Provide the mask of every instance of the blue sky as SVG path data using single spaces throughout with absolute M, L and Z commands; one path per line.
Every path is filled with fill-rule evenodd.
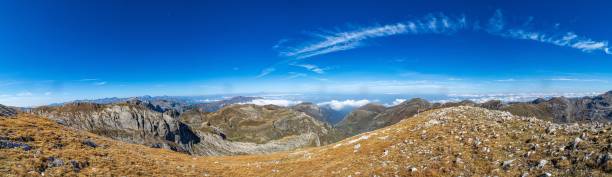
M 0 1 L 0 104 L 27 106 L 78 99 L 88 99 L 117 96 L 122 97 L 142 95 L 188 95 L 295 92 L 312 94 L 325 93 L 346 93 L 359 94 L 370 93 L 435 94 L 601 92 L 612 89 L 612 54 L 607 43 L 612 38 L 610 18 L 612 1 L 569 1 L 557 2 L 507 1 L 470 1 L 466 2 L 444 1 L 277 1 L 255 2 L 233 1 L 74 1 Z

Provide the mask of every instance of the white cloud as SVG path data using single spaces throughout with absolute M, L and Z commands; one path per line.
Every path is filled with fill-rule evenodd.
M 388 104 L 386 104 L 384 105 L 388 107 L 392 106 L 395 106 L 400 104 L 406 101 L 408 99 L 395 99 L 392 103 Z
M 573 97 L 594 96 L 602 93 L 596 92 L 575 92 L 577 93 L 569 92 L 565 93 L 502 93 L 480 94 L 468 94 L 448 95 L 448 98 L 439 100 L 435 100 L 432 102 L 442 103 L 453 102 L 457 102 L 465 100 L 469 100 L 478 103 L 483 103 L 492 100 L 499 100 L 503 102 L 525 102 L 532 101 L 538 98 L 543 98 L 547 99 L 547 98 L 564 96 L 565 97 Z
M 44 94 L 45 96 L 49 96 L 52 95 L 52 92 L 45 92 Z
M 557 78 L 553 78 L 549 80 L 554 81 L 569 81 L 586 82 L 608 82 L 607 80 L 599 79 L 586 79 L 570 78 L 564 77 L 561 77 Z
M 294 46 L 282 47 L 278 44 L 273 47 L 281 52 L 279 55 L 298 59 L 302 59 L 325 54 L 352 49 L 364 46 L 366 40 L 376 38 L 405 34 L 451 34 L 460 30 L 468 30 L 483 31 L 489 34 L 509 38 L 537 41 L 539 42 L 578 49 L 584 52 L 602 51 L 607 54 L 612 54 L 608 45 L 608 41 L 596 41 L 586 37 L 577 35 L 573 32 L 558 32 L 550 33 L 546 32 L 529 30 L 533 20 L 531 16 L 525 23 L 519 24 L 514 24 L 507 23 L 501 10 L 496 10 L 494 14 L 482 30 L 477 20 L 470 24 L 465 16 L 459 17 L 449 17 L 441 13 L 427 15 L 423 17 L 404 22 L 380 26 L 364 27 L 346 31 L 331 32 L 316 34 L 320 39 Z M 555 25 L 552 30 L 558 30 L 559 25 Z M 281 40 L 284 45 L 288 40 Z
M 348 100 L 340 101 L 336 100 L 332 100 L 327 102 L 318 103 L 318 105 L 329 105 L 332 109 L 337 110 L 341 110 L 345 108 L 346 107 L 359 107 L 367 104 L 371 102 L 370 101 L 365 99 L 359 100 L 354 100 L 350 99 Z
M 34 95 L 30 92 L 22 92 L 15 95 L 21 97 L 33 96 Z
M 369 39 L 397 35 L 402 34 L 437 33 L 448 33 L 456 31 L 467 26 L 465 17 L 457 18 L 451 18 L 440 13 L 441 14 L 431 14 L 419 19 L 415 19 L 411 21 L 381 26 L 377 26 L 361 28 L 350 31 L 342 31 L 329 34 L 317 34 L 323 39 L 313 43 L 306 43 L 299 47 L 292 47 L 286 48 L 280 52 L 281 55 L 301 59 L 329 53 L 357 48 L 363 45 L 362 41 Z
M 489 19 L 489 22 L 487 30 L 488 31 L 492 33 L 498 32 L 504 29 L 504 25 L 503 15 L 501 11 L 502 10 L 496 10 L 495 14 Z
M 321 68 L 315 65 L 311 64 L 297 64 L 293 66 L 297 66 L 302 67 L 313 72 L 320 74 L 324 74 L 326 69 L 325 68 Z
M 494 80 L 497 82 L 512 82 L 517 81 L 515 79 L 511 78 L 507 79 Z
M 272 67 L 267 68 L 263 69 L 259 75 L 256 77 L 259 78 L 265 76 L 275 71 L 276 69 Z
M 102 82 L 97 82 L 93 84 L 99 86 L 105 85 L 108 83 L 104 81 Z
M 246 104 L 265 105 L 272 105 L 283 106 L 285 107 L 295 105 L 301 103 L 301 101 L 296 101 L 281 99 L 256 99 L 249 102 L 241 103 L 238 104 Z
M 84 78 L 86 79 L 81 79 L 77 81 L 83 82 L 96 81 L 100 80 L 99 79 L 91 78 Z
M 288 75 L 287 79 L 292 79 L 302 77 L 307 77 L 307 74 L 294 72 L 289 72 L 289 77 Z
M 487 30 L 490 34 L 505 37 L 517 39 L 529 40 L 536 41 L 544 43 L 551 44 L 563 47 L 568 47 L 578 49 L 584 52 L 602 51 L 607 54 L 611 54 L 609 51 L 608 41 L 595 41 L 587 37 L 579 36 L 573 32 L 557 33 L 548 33 L 536 31 L 532 31 L 525 29 L 526 25 L 524 25 L 517 27 L 505 27 L 504 22 L 503 16 L 500 10 L 497 10 L 493 17 L 490 18 L 489 23 Z

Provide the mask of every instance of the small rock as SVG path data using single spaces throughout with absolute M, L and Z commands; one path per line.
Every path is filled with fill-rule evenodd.
M 512 162 L 515 160 L 513 159 L 511 160 L 507 160 L 502 163 L 502 169 L 507 170 L 509 170 L 511 168 L 512 164 Z
M 476 138 L 473 143 L 474 147 L 476 148 L 482 143 L 480 139 L 478 138 Z
M 459 164 L 463 163 L 462 159 L 458 157 L 453 161 L 455 164 Z
M 553 175 L 550 173 L 546 172 L 540 175 L 537 176 L 539 177 L 550 177 Z
M 66 121 L 65 121 L 61 119 L 60 120 L 56 120 L 56 123 L 62 125 L 67 125 Z
M 582 142 L 582 139 L 578 137 L 577 137 L 570 143 L 570 147 L 572 150 L 576 150 L 579 143 Z
M 19 147 L 23 148 L 24 151 L 28 151 L 31 150 L 31 146 L 30 146 L 27 144 L 19 142 L 12 141 L 6 140 L 0 140 L 0 149 L 6 149 L 19 148 Z
M 70 160 L 70 163 L 74 172 L 78 172 L 89 165 L 89 163 L 87 162 L 80 162 L 76 160 Z
M 58 158 L 54 157 L 51 157 L 47 159 L 47 166 L 51 168 L 54 167 L 59 167 L 64 165 L 64 161 Z
M 610 167 L 606 167 L 609 165 L 607 165 L 610 160 L 611 156 L 609 153 L 604 153 L 606 154 L 600 154 L 597 158 L 597 165 L 598 167 L 607 168 L 612 168 Z
M 537 166 L 539 168 L 544 168 L 544 166 L 549 162 L 547 160 L 543 159 L 541 160 L 540 160 Z
M 95 148 L 98 146 L 95 142 L 89 139 L 87 139 L 85 140 L 81 143 L 90 147 Z
M 356 144 L 355 146 L 354 144 L 354 152 L 358 152 L 361 146 L 360 144 Z

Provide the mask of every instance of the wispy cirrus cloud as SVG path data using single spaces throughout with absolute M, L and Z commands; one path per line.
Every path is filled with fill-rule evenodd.
M 257 77 L 256 75 L 256 78 L 260 78 L 265 76 L 275 71 L 276 69 L 273 67 L 270 67 L 263 69 Z
M 16 94 L 16 96 L 21 97 L 33 96 L 33 93 L 29 92 L 25 91 L 27 92 L 21 92 Z
M 319 66 L 311 64 L 293 64 L 293 66 L 296 66 L 301 67 L 318 74 L 324 74 L 325 72 L 328 68 L 320 68 Z
M 94 85 L 99 86 L 105 85 L 108 83 L 104 81 L 100 82 L 95 82 Z
M 298 59 L 302 59 L 324 54 L 357 48 L 365 45 L 362 41 L 370 39 L 396 35 L 403 34 L 439 33 L 451 33 L 466 27 L 466 21 L 465 17 L 453 18 L 440 13 L 441 14 L 431 14 L 424 17 L 424 18 L 412 20 L 407 22 L 387 25 L 361 28 L 348 31 L 343 31 L 324 34 L 316 34 L 322 39 L 311 43 L 306 43 L 296 47 L 283 47 L 277 44 L 274 48 L 281 49 L 280 56 L 294 57 Z M 283 44 L 288 42 L 283 41 Z
M 600 51 L 608 54 L 612 54 L 609 50 L 608 41 L 597 41 L 583 36 L 579 36 L 575 33 L 570 31 L 568 32 L 562 32 L 550 33 L 531 30 L 526 29 L 533 19 L 531 18 L 521 26 L 513 27 L 506 25 L 503 14 L 500 10 L 496 10 L 495 14 L 490 18 L 487 30 L 487 32 L 493 35 L 498 35 L 503 37 L 526 40 L 530 40 L 565 47 L 569 47 L 581 50 L 581 51 L 586 52 Z M 555 28 L 559 28 L 557 23 Z
M 512 24 L 506 21 L 501 10 L 496 10 L 493 16 L 489 18 L 485 24 L 480 24 L 478 18 L 470 21 L 464 16 L 454 17 L 448 16 L 442 13 L 432 14 L 404 22 L 386 25 L 379 25 L 359 28 L 343 31 L 315 33 L 317 38 L 311 41 L 287 47 L 288 41 L 284 39 L 273 47 L 280 51 L 278 55 L 298 59 L 302 59 L 335 52 L 343 51 L 365 46 L 367 40 L 384 37 L 408 34 L 452 34 L 458 31 L 467 30 L 481 31 L 493 35 L 509 38 L 536 41 L 563 47 L 568 47 L 580 50 L 584 52 L 589 52 L 600 51 L 606 54 L 612 54 L 609 48 L 608 41 L 598 41 L 584 36 L 580 36 L 571 31 L 558 31 L 559 23 L 555 24 L 553 28 L 555 32 L 548 32 L 533 30 L 530 26 L 533 20 L 532 16 L 523 23 L 517 24 Z
M 95 81 L 99 81 L 99 79 L 91 78 L 86 78 L 82 79 L 76 81 L 84 82 Z
M 287 79 L 293 79 L 301 77 L 307 77 L 308 75 L 303 73 L 293 72 L 289 72 L 289 77 L 288 75 Z
M 562 77 L 558 77 L 556 78 L 552 78 L 548 80 L 555 81 L 566 81 L 583 82 L 602 82 L 606 83 L 609 81 L 602 79 L 592 79 L 576 78 Z
M 518 80 L 511 78 L 507 79 L 503 79 L 495 80 L 497 82 L 514 82 Z

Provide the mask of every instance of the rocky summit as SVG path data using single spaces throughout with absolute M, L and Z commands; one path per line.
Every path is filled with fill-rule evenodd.
M 161 149 L 124 143 L 82 131 L 70 129 L 47 119 L 25 115 L 12 119 L 0 119 L 0 136 L 4 141 L 30 146 L 27 150 L 21 146 L 2 147 L 0 170 L 14 176 L 28 176 L 103 175 L 149 176 L 153 175 L 192 176 L 411 176 L 607 176 L 612 173 L 612 138 L 612 125 L 607 123 L 557 124 L 531 117 L 519 117 L 507 112 L 467 106 L 460 106 L 427 111 L 388 127 L 357 135 L 329 145 L 261 155 L 210 157 L 196 157 Z

